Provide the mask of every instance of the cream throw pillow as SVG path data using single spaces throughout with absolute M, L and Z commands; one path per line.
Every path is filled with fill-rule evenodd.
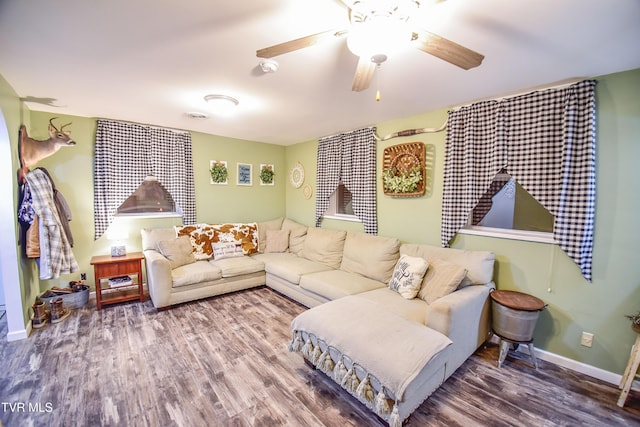
M 158 251 L 169 260 L 172 269 L 195 262 L 196 259 L 193 253 L 193 248 L 189 236 L 183 236 L 169 240 L 163 240 L 158 242 Z
M 264 251 L 266 253 L 277 253 L 286 252 L 289 247 L 289 238 L 290 230 L 266 230 L 266 243 Z
M 423 278 L 429 266 L 428 262 L 424 259 L 419 257 L 413 257 L 406 255 L 402 255 L 396 264 L 389 284 L 389 288 L 397 292 L 406 299 L 412 299 L 416 297 L 421 287 Z
M 218 242 L 213 244 L 213 256 L 215 260 L 219 260 L 225 258 L 240 257 L 244 256 L 244 252 L 242 248 L 242 244 L 239 240 L 234 242 Z
M 419 292 L 419 297 L 429 304 L 440 298 L 449 294 L 454 291 L 465 277 L 467 270 L 458 265 L 437 258 L 429 259 L 429 267 L 422 283 L 422 286 Z

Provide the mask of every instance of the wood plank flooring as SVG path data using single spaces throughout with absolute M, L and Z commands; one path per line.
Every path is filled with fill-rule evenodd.
M 309 368 L 299 355 L 287 351 L 291 320 L 305 308 L 265 287 L 182 305 L 164 312 L 156 312 L 150 301 L 109 306 L 98 312 L 93 301 L 63 322 L 34 331 L 29 339 L 10 343 L 0 341 L 0 419 L 4 426 L 323 426 L 330 427 L 364 426 L 383 427 L 382 423 L 367 410 L 322 373 Z M 623 426 L 640 425 L 640 393 L 632 391 L 623 410 L 615 405 L 619 392 L 616 387 L 543 361 L 537 371 L 530 366 L 528 356 L 511 353 L 500 370 L 496 365 L 498 347 L 490 344 L 474 355 L 412 415 L 408 426 Z M 0 323 L 0 336 L 6 337 L 6 320 Z

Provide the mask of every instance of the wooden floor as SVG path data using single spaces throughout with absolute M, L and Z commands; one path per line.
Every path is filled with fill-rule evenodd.
M 34 331 L 29 339 L 10 343 L 0 342 L 0 419 L 5 426 L 305 426 L 384 426 L 379 420 L 321 372 L 310 369 L 298 355 L 287 351 L 291 319 L 306 309 L 265 287 L 182 305 L 159 314 L 149 301 L 109 306 L 98 312 L 93 301 L 63 322 Z M 619 426 L 640 425 L 640 395 L 632 391 L 623 410 L 615 405 L 619 392 L 616 387 L 542 361 L 537 371 L 532 368 L 526 355 L 511 354 L 501 369 L 497 368 L 497 346 L 490 345 L 476 353 L 412 415 L 408 426 Z M 0 321 L 0 336 L 7 336 L 6 318 Z

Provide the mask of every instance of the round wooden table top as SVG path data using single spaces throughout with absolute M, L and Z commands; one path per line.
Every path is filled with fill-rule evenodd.
M 545 303 L 540 299 L 531 295 L 516 291 L 500 290 L 496 290 L 490 293 L 491 299 L 502 305 L 515 310 L 530 311 L 539 311 L 545 309 Z

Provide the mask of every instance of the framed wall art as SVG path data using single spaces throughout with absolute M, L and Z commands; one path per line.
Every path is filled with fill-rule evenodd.
M 275 173 L 273 164 L 260 164 L 260 171 L 259 175 L 260 181 L 260 185 L 267 186 L 274 186 L 274 177 Z
M 248 186 L 252 186 L 252 164 L 242 163 L 237 163 L 237 185 Z
M 210 160 L 210 170 L 209 168 L 210 176 L 210 184 L 215 185 L 226 185 L 228 182 L 228 175 L 227 162 L 218 160 Z

